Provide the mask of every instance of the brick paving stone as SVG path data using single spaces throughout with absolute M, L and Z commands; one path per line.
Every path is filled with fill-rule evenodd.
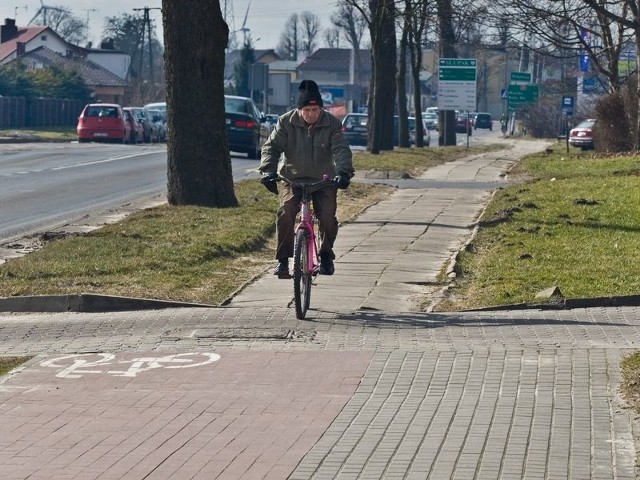
M 308 320 L 298 321 L 290 307 L 291 285 L 266 275 L 224 308 L 195 308 L 83 314 L 69 313 L 0 314 L 0 355 L 38 355 L 23 370 L 0 379 L 0 479 L 66 478 L 91 479 L 191 478 L 338 479 L 352 478 L 461 479 L 535 479 L 636 478 L 637 426 L 618 393 L 620 357 L 640 347 L 640 307 L 597 307 L 559 311 L 530 309 L 503 311 L 431 313 L 416 310 L 415 295 L 431 282 L 469 232 L 481 204 L 514 159 L 509 152 L 478 155 L 437 167 L 340 230 L 336 276 L 317 280 Z M 200 367 L 173 369 L 151 365 L 149 358 L 185 359 L 209 352 L 221 354 L 221 360 Z M 94 362 L 69 369 L 65 378 L 54 377 L 65 369 L 43 366 L 50 359 L 83 352 L 91 355 L 73 358 Z M 115 363 L 106 368 L 99 355 L 114 355 Z

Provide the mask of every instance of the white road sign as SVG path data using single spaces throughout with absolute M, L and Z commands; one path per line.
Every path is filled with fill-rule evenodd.
M 438 108 L 444 110 L 452 110 L 475 111 L 477 102 L 476 94 L 477 72 L 477 59 L 470 59 L 444 58 L 439 60 L 438 93 Z

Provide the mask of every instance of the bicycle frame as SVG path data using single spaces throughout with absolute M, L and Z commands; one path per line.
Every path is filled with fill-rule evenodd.
M 307 265 L 306 272 L 314 275 L 317 274 L 319 267 L 319 257 L 314 225 L 316 220 L 314 212 L 311 206 L 311 197 L 307 187 L 302 187 L 302 197 L 300 201 L 300 219 L 295 228 L 295 233 L 302 229 L 306 230 L 308 233 L 308 248 Z
M 315 224 L 316 218 L 311 204 L 312 200 L 312 193 L 315 189 L 331 183 L 325 175 L 324 180 L 310 184 L 294 182 L 282 177 L 278 178 L 290 186 L 295 195 L 300 195 L 299 206 L 299 220 L 294 228 L 295 239 L 293 257 L 294 270 L 293 274 L 294 300 L 297 319 L 304 319 L 310 304 L 311 289 L 313 277 L 319 273 L 320 267 L 317 237 L 315 231 Z

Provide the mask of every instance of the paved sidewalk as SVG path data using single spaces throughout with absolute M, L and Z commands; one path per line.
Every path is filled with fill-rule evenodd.
M 291 307 L 291 283 L 266 275 L 235 297 L 226 308 L 188 308 L 96 313 L 0 314 L 0 354 L 35 356 L 23 369 L 1 380 L 0 390 L 0 479 L 350 479 L 354 478 L 477 479 L 636 479 L 636 426 L 633 413 L 624 408 L 617 392 L 620 356 L 640 348 L 640 307 L 620 307 L 546 311 L 532 310 L 427 314 L 419 309 L 436 293 L 435 275 L 469 237 L 476 217 L 515 159 L 509 152 L 479 155 L 433 169 L 420 179 L 405 182 L 395 194 L 340 230 L 335 276 L 317 278 L 308 320 L 298 321 Z M 518 152 L 541 148 L 541 143 L 519 142 Z

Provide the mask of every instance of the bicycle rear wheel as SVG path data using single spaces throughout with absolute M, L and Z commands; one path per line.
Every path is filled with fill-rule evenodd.
M 308 259 L 309 251 L 309 236 L 306 230 L 302 229 L 297 232 L 294 245 L 293 268 L 294 298 L 297 319 L 304 319 L 310 304 L 310 300 L 312 281 L 312 273 L 308 267 L 309 263 Z

